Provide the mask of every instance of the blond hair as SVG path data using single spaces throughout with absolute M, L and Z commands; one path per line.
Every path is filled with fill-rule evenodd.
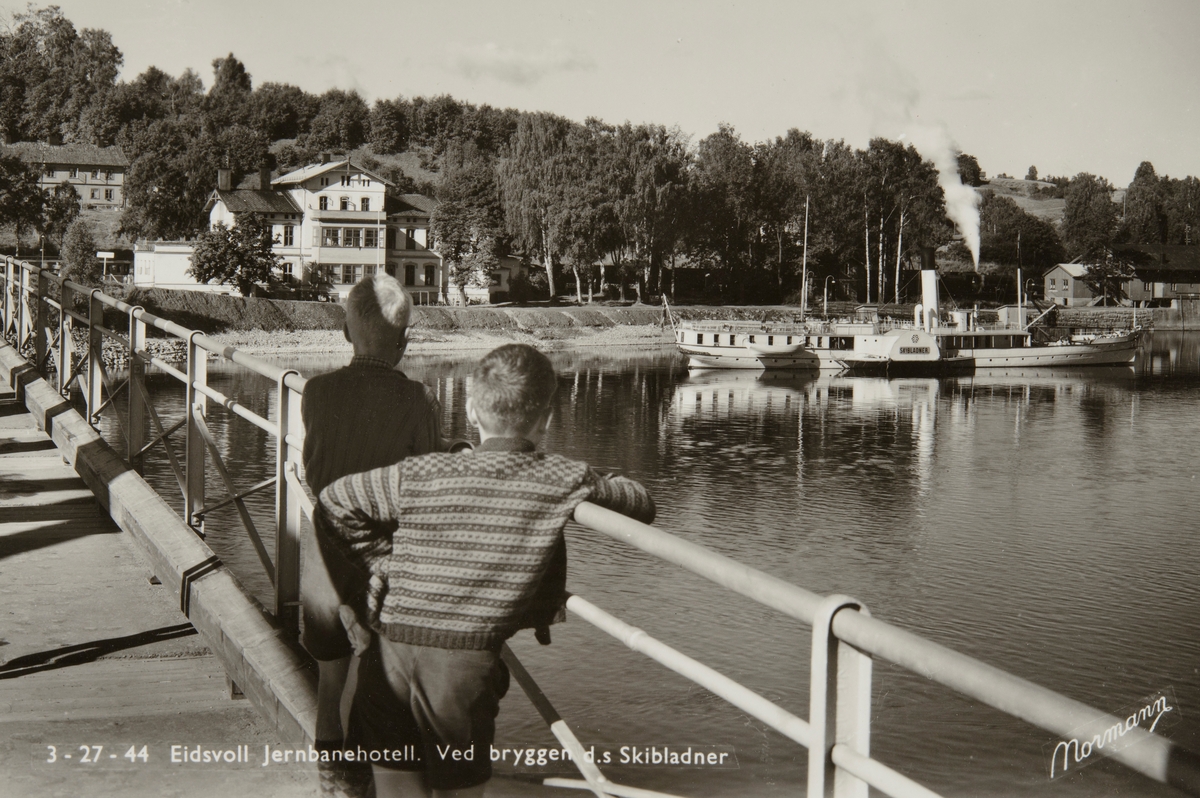
M 483 426 L 490 432 L 526 434 L 549 409 L 557 388 L 557 378 L 552 365 L 545 355 L 533 347 L 525 344 L 510 344 L 499 347 L 487 354 L 474 369 L 471 393 L 473 406 Z
M 395 278 L 386 274 L 377 274 L 360 280 L 351 290 L 347 300 L 347 321 L 367 338 L 374 341 L 394 335 L 397 330 L 402 331 L 408 327 L 413 303 L 408 294 Z

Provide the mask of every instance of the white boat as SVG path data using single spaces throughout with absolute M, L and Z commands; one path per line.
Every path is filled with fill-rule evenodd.
M 878 324 L 849 322 L 835 323 L 770 323 L 743 321 L 677 321 L 675 325 L 675 338 L 678 349 L 689 358 L 689 369 L 791 369 L 844 368 L 838 357 L 854 347 L 855 335 L 878 332 Z
M 945 350 L 960 355 L 974 358 L 976 368 L 1054 367 L 1065 366 L 1124 366 L 1133 364 L 1145 333 L 1139 327 L 1133 330 L 1081 336 L 1045 343 L 1037 342 L 1031 329 L 966 329 L 961 325 L 954 327 L 935 327 L 934 333 Z

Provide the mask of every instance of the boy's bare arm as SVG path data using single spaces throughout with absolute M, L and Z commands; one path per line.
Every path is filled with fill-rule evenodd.
M 614 475 L 603 475 L 590 470 L 591 490 L 588 500 L 598 505 L 621 513 L 647 524 L 652 523 L 656 514 L 656 508 L 654 502 L 646 488 L 636 481 L 625 477 Z

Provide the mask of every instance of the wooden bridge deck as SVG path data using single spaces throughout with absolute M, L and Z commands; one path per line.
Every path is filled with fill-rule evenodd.
M 224 671 L 179 609 L 178 598 L 150 582 L 151 575 L 138 551 L 98 506 L 92 494 L 20 404 L 7 384 L 0 383 L 0 658 L 0 782 L 7 795 L 192 795 L 317 796 L 316 773 L 305 768 L 187 769 L 168 763 L 170 744 L 218 746 L 248 745 L 261 763 L 263 744 L 280 742 L 248 701 L 230 699 Z M 80 764 L 80 745 L 105 745 L 99 765 Z M 151 762 L 132 764 L 121 756 L 133 744 L 148 746 Z M 45 745 L 58 745 L 58 763 L 42 762 Z

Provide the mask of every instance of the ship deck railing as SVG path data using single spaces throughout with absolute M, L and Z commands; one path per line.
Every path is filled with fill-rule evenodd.
M 20 352 L 28 352 L 37 371 L 46 376 L 54 359 L 54 387 L 65 397 L 77 382 L 90 424 L 97 425 L 105 412 L 115 419 L 128 463 L 140 475 L 149 449 L 162 445 L 183 498 L 183 520 L 202 537 L 205 515 L 233 504 L 274 591 L 270 611 L 284 629 L 297 634 L 300 602 L 300 542 L 314 508 L 300 474 L 303 428 L 298 414 L 306 379 L 296 371 L 247 354 L 207 336 L 33 264 L 4 257 L 2 330 Z M 870 755 L 872 672 L 875 659 L 890 662 L 1069 741 L 1075 740 L 1076 761 L 1063 760 L 1065 769 L 1077 764 L 1079 747 L 1125 724 L 1121 719 L 876 618 L 860 600 L 844 595 L 819 595 L 681 537 L 585 502 L 576 509 L 573 519 L 583 527 L 682 568 L 805 625 L 811 630 L 809 703 L 807 709 L 782 706 L 610 614 L 584 596 L 572 595 L 566 609 L 625 645 L 708 690 L 807 750 L 807 795 L 867 798 L 869 786 L 891 796 L 929 798 L 937 793 Z M 1200 756 L 1136 725 L 1121 734 L 1122 748 L 1104 751 L 1114 760 L 1152 779 L 1200 796 Z M 274 476 L 251 486 L 239 486 L 206 419 L 220 408 L 274 438 Z M 207 362 L 214 356 L 274 382 L 277 390 L 267 418 L 207 384 Z M 153 366 L 185 385 L 185 416 L 173 422 L 159 418 L 144 384 L 146 366 Z M 598 796 L 650 796 L 663 794 L 614 784 L 583 756 L 575 756 L 583 780 L 551 779 L 548 784 L 586 789 Z M 517 679 L 560 742 L 581 754 L 579 743 L 527 673 Z M 267 550 L 243 499 L 268 488 L 274 490 L 274 552 Z M 186 365 L 166 361 L 146 350 L 148 327 L 186 344 Z M 118 385 L 104 366 L 103 343 L 107 338 L 127 350 L 129 373 Z M 224 497 L 211 496 L 204 475 L 210 459 L 222 482 Z M 86 330 L 87 349 L 82 359 L 75 358 L 71 329 L 78 324 Z M 177 457 L 169 441 L 177 432 L 185 438 L 184 455 Z M 123 319 L 124 331 L 106 325 L 105 310 Z M 114 401 L 120 393 L 127 395 L 123 413 Z M 517 660 L 506 650 L 510 668 Z M 76 309 L 77 297 L 88 311 Z

